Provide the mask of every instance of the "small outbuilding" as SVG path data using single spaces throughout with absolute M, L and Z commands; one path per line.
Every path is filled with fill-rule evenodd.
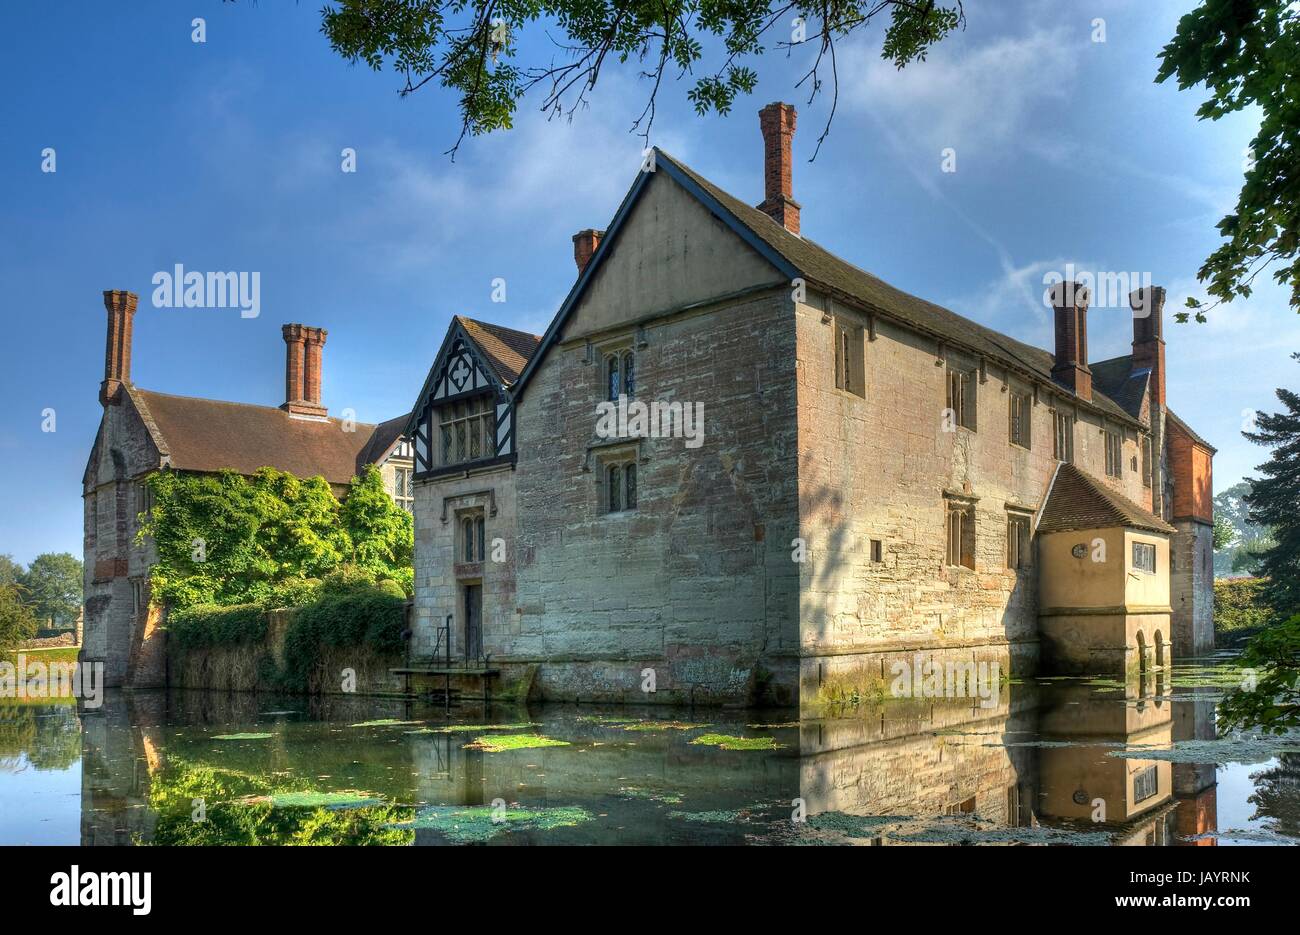
M 1170 538 L 1175 528 L 1067 462 L 1058 467 L 1037 522 L 1039 569 L 1039 620 L 1043 671 L 1061 674 L 1110 674 L 1118 676 L 1140 675 L 1171 666 Z

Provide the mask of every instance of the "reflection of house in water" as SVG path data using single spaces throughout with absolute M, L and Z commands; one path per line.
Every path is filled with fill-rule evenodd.
M 157 816 L 148 807 L 151 776 L 161 765 L 166 696 L 150 692 L 126 696 L 111 694 L 99 709 L 81 711 L 82 737 L 82 804 L 81 845 L 125 845 L 150 842 Z
M 1092 686 L 1037 683 L 1012 686 L 991 704 L 911 701 L 860 707 L 854 717 L 802 721 L 774 732 L 785 747 L 773 753 L 721 753 L 689 745 L 687 731 L 627 732 L 548 709 L 542 717 L 545 735 L 575 745 L 496 755 L 465 746 L 472 735 L 442 732 L 378 736 L 339 730 L 340 725 L 377 716 L 332 708 L 317 710 L 240 763 L 223 758 L 220 765 L 312 780 L 327 774 L 340 788 L 366 789 L 394 802 L 490 807 L 497 798 L 539 809 L 580 806 L 601 817 L 573 832 L 515 831 L 498 843 L 556 843 L 558 834 L 611 843 L 735 843 L 788 831 L 782 816 L 799 799 L 810 819 L 832 814 L 946 821 L 945 828 L 971 827 L 976 842 L 990 828 L 1109 834 L 1116 845 L 1164 845 L 1216 830 L 1215 767 L 1111 756 L 1118 748 L 1213 736 L 1213 701 L 1173 699 L 1149 680 L 1145 691 L 1104 691 Z M 164 696 L 111 696 L 105 707 L 84 717 L 83 844 L 114 844 L 150 840 L 158 820 L 150 811 L 151 776 L 186 759 L 208 763 L 212 749 L 200 726 L 257 723 L 257 697 L 184 693 L 163 716 Z M 767 809 L 759 822 L 692 823 L 680 813 L 730 812 L 761 804 Z M 878 837 L 856 837 L 856 843 L 895 844 L 907 838 L 883 827 Z M 442 843 L 441 831 L 417 827 L 414 843 Z M 393 701 L 389 717 L 421 717 Z M 369 774 L 349 773 L 360 761 L 373 768 Z M 368 784 L 378 776 L 393 780 L 391 787 Z M 1094 822 L 1099 800 L 1105 806 L 1104 822 Z M 1044 839 L 1025 831 L 1025 842 Z
M 1048 743 L 1064 742 L 1069 746 L 1045 746 L 1038 751 L 1042 789 L 1040 801 L 1041 818 L 1100 823 L 1116 833 L 1116 844 L 1174 844 L 1174 811 L 1172 764 L 1164 760 L 1133 759 L 1108 755 L 1118 746 L 1167 746 L 1173 739 L 1173 701 L 1165 695 L 1139 692 L 1137 697 L 1118 698 L 1092 695 L 1086 686 L 1054 689 L 1050 701 L 1040 709 L 1040 736 Z

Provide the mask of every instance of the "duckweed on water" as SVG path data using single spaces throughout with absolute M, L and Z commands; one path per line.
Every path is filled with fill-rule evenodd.
M 776 743 L 773 737 L 739 737 L 730 735 L 709 733 L 702 735 L 689 742 L 694 745 L 706 745 L 715 746 L 725 750 L 774 750 L 784 746 Z
M 214 735 L 211 739 L 215 740 L 226 741 L 260 740 L 272 738 L 275 734 L 271 733 L 258 733 L 251 732 L 247 733 L 238 733 L 218 735 Z
M 384 804 L 384 799 L 362 792 L 348 792 L 286 792 L 254 797 L 244 800 L 245 804 L 270 804 L 272 808 L 352 808 L 378 806 Z
M 444 734 L 470 732 L 475 733 L 497 730 L 524 730 L 539 726 L 536 722 L 526 723 L 498 724 L 456 725 L 446 725 L 438 727 L 424 727 L 404 732 L 408 734 Z
M 667 792 L 658 792 L 632 787 L 621 787 L 618 794 L 625 798 L 645 800 L 666 804 L 681 804 L 684 800 L 682 794 Z
M 408 828 L 431 829 L 441 833 L 454 843 L 482 843 L 504 832 L 527 830 L 542 831 L 575 826 L 591 820 L 592 814 L 580 807 L 532 808 L 515 805 L 500 811 L 488 806 L 471 807 L 455 806 L 431 806 L 420 810 L 412 821 L 401 825 Z
M 359 722 L 348 726 L 355 728 L 362 728 L 392 726 L 406 726 L 422 724 L 422 721 L 414 720 L 403 720 L 388 718 Z
M 1107 756 L 1129 759 L 1168 761 L 1178 763 L 1257 763 L 1266 761 L 1284 753 L 1300 753 L 1300 737 L 1285 735 L 1280 737 L 1237 738 L 1229 737 L 1210 740 L 1191 740 L 1174 742 L 1172 747 L 1150 747 L 1139 745 L 1131 745 L 1122 750 L 1110 751 Z
M 633 723 L 623 726 L 623 730 L 645 732 L 671 730 L 693 730 L 700 729 L 710 726 L 706 724 L 701 724 L 676 721 L 648 721 L 637 723 Z
M 466 748 L 482 750 L 491 753 L 525 749 L 571 745 L 566 741 L 557 740 L 538 735 L 518 734 L 516 735 L 499 735 L 478 737 L 473 742 L 466 744 Z
M 669 813 L 669 817 L 692 822 L 697 822 L 727 824 L 746 820 L 748 813 L 743 810 L 713 810 L 695 812 L 673 811 Z

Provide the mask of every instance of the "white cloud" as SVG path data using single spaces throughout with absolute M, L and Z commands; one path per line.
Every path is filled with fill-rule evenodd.
M 1026 137 L 1025 129 L 1033 112 L 1042 105 L 1066 99 L 1078 72 L 1072 55 L 1062 53 L 1067 40 L 1062 30 L 1036 30 L 1024 36 L 1006 36 L 975 46 L 953 38 L 937 45 L 924 63 L 898 70 L 891 63 L 863 53 L 860 58 L 869 62 L 856 79 L 841 86 L 841 96 L 848 110 L 873 111 L 900 131 L 910 142 L 923 148 L 930 163 L 944 147 L 956 148 L 959 160 L 963 149 L 989 150 L 1013 146 Z

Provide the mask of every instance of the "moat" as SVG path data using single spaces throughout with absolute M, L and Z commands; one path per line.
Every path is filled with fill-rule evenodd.
M 1215 737 L 1214 704 L 1236 674 L 1218 659 L 1178 666 L 1165 677 L 1134 686 L 1098 679 L 1037 679 L 1004 683 L 994 705 L 941 699 L 864 705 L 812 719 L 789 712 L 569 705 L 453 709 L 400 699 L 351 697 L 317 698 L 177 692 L 109 693 L 100 709 L 79 711 L 72 703 L 0 706 L 0 842 L 7 844 L 581 844 L 594 843 L 1238 845 L 1300 843 L 1300 738 Z

